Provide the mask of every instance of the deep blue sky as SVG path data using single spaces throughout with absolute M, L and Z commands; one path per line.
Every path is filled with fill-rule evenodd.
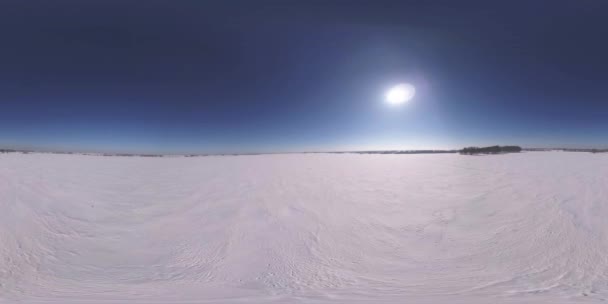
M 126 1 L 6 1 L 0 3 L 0 146 L 67 150 L 174 153 L 261 152 L 319 150 L 457 148 L 468 145 L 515 144 L 531 147 L 560 146 L 608 147 L 608 2 L 600 0 L 556 1 Z M 399 107 L 388 106 L 382 98 L 387 88 L 403 81 L 416 85 L 418 94 L 411 102 Z

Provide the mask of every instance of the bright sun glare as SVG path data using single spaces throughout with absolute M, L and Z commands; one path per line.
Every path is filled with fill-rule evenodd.
M 396 105 L 404 103 L 410 100 L 414 97 L 415 93 L 415 87 L 410 84 L 405 83 L 394 86 L 386 93 L 386 101 L 390 104 Z

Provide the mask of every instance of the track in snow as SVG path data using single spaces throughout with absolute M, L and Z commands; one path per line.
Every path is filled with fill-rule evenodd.
M 491 302 L 593 302 L 608 299 L 608 154 L 538 152 L 493 156 L 312 154 L 182 158 L 153 158 L 34 154 L 0 154 L 0 301 L 115 302 L 295 302 L 299 303 L 348 302 L 486 303 Z

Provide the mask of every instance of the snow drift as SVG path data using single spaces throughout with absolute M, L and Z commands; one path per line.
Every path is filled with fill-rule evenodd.
M 142 302 L 149 303 L 182 302 L 217 302 L 378 303 L 564 302 L 601 301 L 608 297 L 608 155 L 583 153 L 539 152 L 493 156 L 310 154 L 221 157 L 175 157 L 155 158 L 36 154 L 0 154 L 0 301 L 45 302 Z

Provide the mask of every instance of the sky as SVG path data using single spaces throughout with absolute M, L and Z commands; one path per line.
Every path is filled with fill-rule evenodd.
M 514 144 L 526 147 L 608 147 L 608 17 L 608 2 L 600 0 L 558 1 L 290 1 L 111 1 L 8 1 L 0 1 L 0 147 L 80 151 L 156 153 L 234 153 L 404 149 L 451 149 L 474 145 Z M 388 105 L 383 98 L 389 88 L 402 82 L 416 86 L 416 97 L 400 106 Z

